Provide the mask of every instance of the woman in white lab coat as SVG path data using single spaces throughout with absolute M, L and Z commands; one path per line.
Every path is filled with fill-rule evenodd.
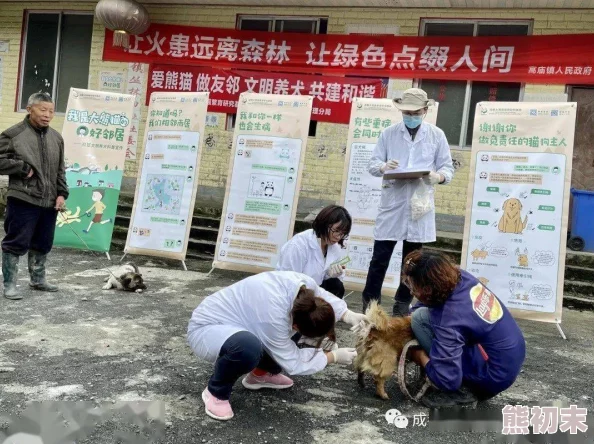
M 353 326 L 355 332 L 365 321 L 365 316 L 348 310 L 345 302 L 322 289 L 309 277 L 300 273 L 272 271 L 251 276 L 209 296 L 194 310 L 188 329 L 188 341 L 195 354 L 200 358 L 214 363 L 214 372 L 202 394 L 206 415 L 224 421 L 234 416 L 229 401 L 233 385 L 240 376 L 249 373 L 241 382 L 248 389 L 257 390 L 262 388 L 283 389 L 291 387 L 294 381 L 280 372 L 284 371 L 290 375 L 309 375 L 321 371 L 329 364 L 351 364 L 356 354 L 355 348 L 341 348 L 328 351 L 318 348 L 298 348 L 292 338 L 297 331 L 308 338 L 316 338 L 319 344 L 327 336 L 334 340 L 334 326 L 336 321 L 340 320 Z
M 344 266 L 336 263 L 346 256 L 344 242 L 350 232 L 352 224 L 352 219 L 346 208 L 335 205 L 331 205 L 322 209 L 313 222 L 313 228 L 297 234 L 282 247 L 276 269 L 280 271 L 293 271 L 305 274 L 313 278 L 318 285 L 341 299 L 344 295 L 345 289 L 342 280 L 344 276 Z

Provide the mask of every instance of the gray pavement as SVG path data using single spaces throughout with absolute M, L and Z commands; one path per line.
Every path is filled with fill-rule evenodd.
M 242 278 L 245 274 L 218 270 L 207 276 L 211 263 L 189 261 L 189 272 L 183 271 L 179 262 L 143 257 L 131 257 L 142 269 L 149 288 L 143 295 L 100 290 L 108 271 L 100 267 L 112 265 L 103 257 L 80 251 L 56 249 L 49 258 L 49 278 L 61 286 L 61 291 L 51 295 L 28 290 L 25 263 L 22 259 L 19 285 L 25 296 L 23 301 L 0 300 L 0 415 L 19 415 L 26 409 L 28 402 L 44 400 L 108 403 L 118 401 L 161 400 L 166 403 L 166 436 L 159 442 L 178 443 L 375 443 L 406 442 L 445 443 L 454 440 L 458 443 L 495 442 L 495 433 L 436 433 L 412 424 L 414 415 L 429 411 L 403 398 L 393 380 L 388 385 L 389 402 L 375 398 L 371 381 L 364 390 L 357 387 L 356 376 L 349 367 L 332 366 L 317 375 L 296 378 L 294 387 L 285 391 L 249 392 L 238 383 L 231 400 L 236 415 L 232 421 L 223 424 L 205 416 L 200 395 L 211 373 L 211 365 L 197 360 L 185 342 L 185 332 L 191 312 L 207 295 Z M 515 385 L 506 392 L 479 407 L 501 409 L 504 405 L 555 400 L 574 403 L 594 410 L 594 313 L 564 309 L 562 326 L 569 340 L 562 340 L 554 325 L 520 321 L 529 348 L 524 369 Z M 107 421 L 97 426 L 82 443 L 114 443 L 116 430 L 124 427 L 116 421 Z M 386 422 L 384 413 L 395 407 L 409 418 L 409 427 L 400 430 Z M 340 344 L 353 343 L 347 327 L 339 327 L 338 336 Z M 360 294 L 354 293 L 347 300 L 351 309 L 360 310 Z

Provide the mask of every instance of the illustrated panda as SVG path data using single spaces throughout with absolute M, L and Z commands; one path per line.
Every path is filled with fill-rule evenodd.
M 272 197 L 272 196 L 274 192 L 274 183 L 269 181 L 270 182 L 266 182 L 266 185 L 264 189 L 264 195 L 267 197 Z
M 489 160 L 489 156 L 485 154 L 484 153 L 481 157 L 481 161 L 486 162 L 490 161 Z
M 479 177 L 481 178 L 479 179 L 487 179 L 488 177 L 488 176 L 487 172 L 481 172 Z

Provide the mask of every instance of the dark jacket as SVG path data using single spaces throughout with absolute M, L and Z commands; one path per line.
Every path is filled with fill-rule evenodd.
M 62 196 L 67 200 L 69 193 L 65 175 L 64 154 L 64 142 L 62 136 L 52 128 L 37 129 L 31 126 L 28 115 L 23 121 L 11 127 L 0 134 L 0 175 L 9 175 L 9 184 L 7 196 L 16 198 L 41 207 L 50 208 L 55 206 L 56 197 Z M 34 173 L 30 179 L 26 178 L 32 168 Z
M 463 382 L 471 390 L 485 394 L 492 395 L 502 392 L 512 385 L 519 374 L 526 355 L 526 344 L 521 330 L 504 304 L 487 288 L 468 272 L 461 270 L 462 279 L 443 306 L 429 308 L 431 324 L 435 335 L 429 356 L 430 360 L 426 367 L 427 376 L 439 388 L 446 391 L 457 390 Z M 414 308 L 422 306 L 419 302 Z

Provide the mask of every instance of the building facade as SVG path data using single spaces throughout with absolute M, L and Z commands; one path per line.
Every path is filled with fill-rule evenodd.
M 138 114 L 136 159 L 127 160 L 123 190 L 132 191 L 136 182 L 147 110 L 145 99 L 148 71 L 124 62 L 102 61 L 106 29 L 93 18 L 95 2 L 0 2 L 0 79 L 0 129 L 4 129 L 24 118 L 26 101 L 30 93 L 44 88 L 57 99 L 57 115 L 51 126 L 61 131 L 70 87 L 101 89 L 101 76 L 110 73 L 123 73 L 125 84 L 135 77 L 139 82 Z M 152 23 L 274 32 L 290 32 L 328 34 L 389 34 L 407 36 L 507 36 L 576 34 L 591 33 L 594 28 L 594 9 L 546 9 L 548 2 L 542 1 L 543 9 L 435 8 L 407 8 L 219 6 L 147 4 Z M 462 232 L 468 181 L 468 168 L 475 104 L 485 100 L 510 101 L 578 101 L 578 116 L 572 185 L 581 189 L 594 189 L 594 150 L 589 144 L 594 126 L 588 123 L 594 114 L 594 90 L 586 86 L 464 81 L 417 78 L 410 80 L 390 79 L 387 95 L 394 96 L 410 86 L 419 86 L 441 105 L 437 122 L 447 135 L 456 167 L 455 179 L 449 186 L 439 187 L 437 196 L 438 230 Z M 311 124 L 298 213 L 303 214 L 340 198 L 346 143 L 346 124 L 318 122 Z M 234 122 L 234 114 L 212 113 L 209 117 L 199 177 L 197 206 L 221 209 L 223 201 Z

